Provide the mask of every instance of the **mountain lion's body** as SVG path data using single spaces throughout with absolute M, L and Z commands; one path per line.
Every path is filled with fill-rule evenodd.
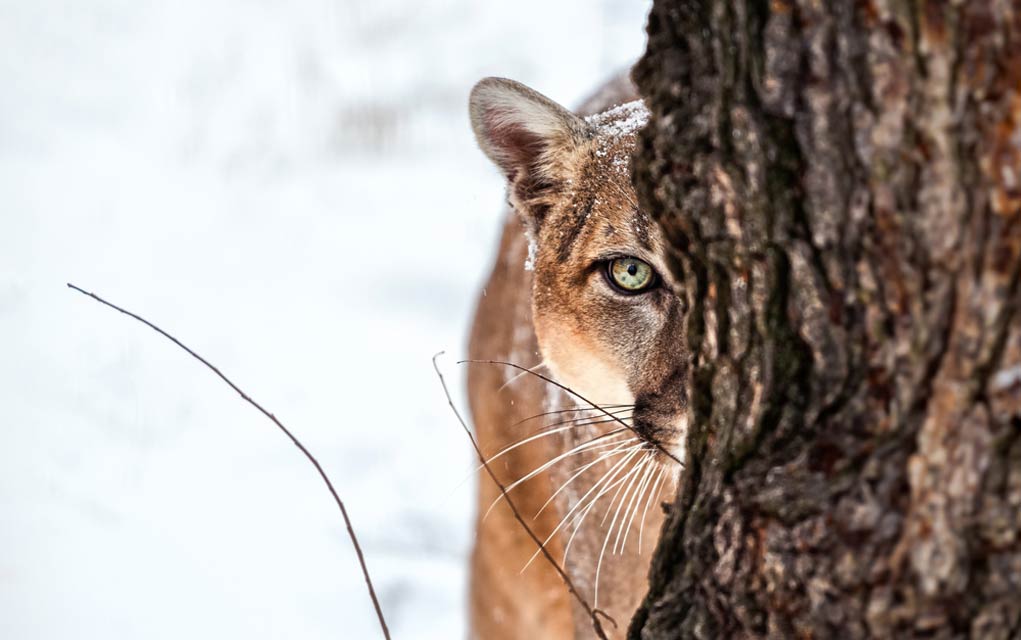
M 618 80 L 590 101 L 578 117 L 523 86 L 507 80 L 485 79 L 471 93 L 472 124 L 482 149 L 506 173 L 511 211 L 506 220 L 496 264 L 480 299 L 469 348 L 473 359 L 515 363 L 567 386 L 575 396 L 535 376 L 505 365 L 474 363 L 469 372 L 469 394 L 476 432 L 491 469 L 509 489 L 510 498 L 589 604 L 611 615 L 618 625 L 603 623 L 610 637 L 623 637 L 630 618 L 645 592 L 649 559 L 663 518 L 657 495 L 671 491 L 682 460 L 686 410 L 681 329 L 684 306 L 666 263 L 668 256 L 658 227 L 638 208 L 630 179 L 630 161 L 636 134 L 648 114 L 626 80 Z M 592 623 L 514 517 L 492 481 L 483 474 L 479 488 L 477 534 L 471 570 L 471 624 L 473 636 L 484 640 L 516 638 L 534 640 L 593 637 Z

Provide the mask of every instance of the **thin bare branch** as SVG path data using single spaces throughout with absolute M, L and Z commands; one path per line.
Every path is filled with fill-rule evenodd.
M 564 582 L 570 592 L 590 617 L 596 635 L 602 640 L 608 640 L 598 616 L 604 616 L 616 629 L 617 623 L 613 618 L 601 610 L 593 608 L 582 596 L 564 570 L 546 549 L 545 545 L 533 531 L 522 516 L 507 492 L 506 488 L 499 480 L 488 464 L 474 435 L 454 403 L 451 396 L 443 375 L 437 363 L 437 358 L 445 352 L 439 352 L 432 357 L 433 365 L 449 405 L 458 421 L 470 440 L 479 460 L 489 476 L 497 486 L 504 500 L 512 511 L 514 517 L 537 546 L 539 551 L 552 566 Z
M 367 568 L 364 556 L 345 506 L 323 468 L 318 461 L 310 452 L 275 416 L 264 408 L 230 380 L 215 366 L 173 336 L 151 322 L 140 316 L 116 305 L 91 292 L 86 291 L 68 282 L 68 287 L 144 324 L 171 341 L 212 371 L 246 401 L 274 423 L 291 441 L 313 465 L 326 485 L 341 513 L 349 536 L 355 550 L 384 638 L 390 640 L 390 634 Z

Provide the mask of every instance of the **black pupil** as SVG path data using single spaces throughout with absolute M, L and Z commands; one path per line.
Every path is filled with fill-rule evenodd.
M 632 263 L 627 266 L 627 270 L 628 274 L 632 276 L 636 275 L 638 268 L 636 264 Z

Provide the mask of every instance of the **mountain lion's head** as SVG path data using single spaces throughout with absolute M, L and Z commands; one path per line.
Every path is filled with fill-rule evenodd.
M 680 284 L 667 266 L 669 248 L 657 224 L 640 208 L 631 181 L 630 167 L 637 133 L 649 115 L 639 100 L 584 119 L 518 82 L 490 77 L 477 84 L 471 93 L 470 108 L 473 129 L 483 151 L 507 176 L 510 203 L 522 219 L 531 242 L 527 267 L 534 270 L 532 303 L 535 329 L 544 363 L 557 381 L 600 405 L 634 405 L 633 428 L 642 438 L 660 448 L 660 456 L 683 461 L 687 421 L 686 364 L 682 326 L 685 307 Z

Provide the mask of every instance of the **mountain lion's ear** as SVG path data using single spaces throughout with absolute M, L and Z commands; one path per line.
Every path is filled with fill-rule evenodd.
M 470 97 L 470 113 L 472 126 L 477 140 L 484 153 L 513 181 L 520 177 L 532 176 L 544 181 L 552 178 L 562 154 L 571 151 L 593 135 L 591 127 L 582 119 L 551 100 L 520 83 L 508 79 L 489 77 L 475 84 Z

